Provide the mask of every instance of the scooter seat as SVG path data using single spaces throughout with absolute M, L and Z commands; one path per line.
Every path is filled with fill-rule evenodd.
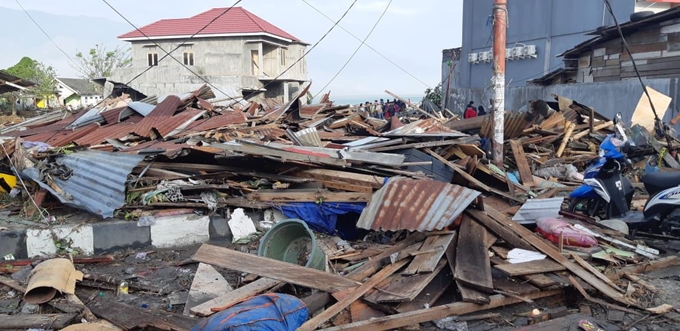
M 650 196 L 651 196 L 663 190 L 680 185 L 680 172 L 655 172 L 643 175 L 641 179 L 644 184 L 645 188 Z

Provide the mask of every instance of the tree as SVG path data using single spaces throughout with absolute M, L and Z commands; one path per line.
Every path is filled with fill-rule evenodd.
M 100 44 L 96 44 L 95 47 L 90 49 L 88 53 L 76 52 L 76 59 L 77 65 L 72 65 L 72 67 L 78 71 L 83 78 L 92 79 L 106 77 L 110 77 L 114 69 L 128 67 L 131 65 L 132 59 L 130 55 L 131 52 L 129 48 L 125 48 L 117 47 L 112 50 L 107 50 L 106 46 Z
M 429 88 L 425 89 L 425 94 L 424 99 L 428 99 L 434 103 L 434 104 L 440 108 L 442 107 L 442 100 L 441 83 L 434 88 L 435 89 Z
M 29 57 L 23 57 L 17 64 L 5 70 L 10 74 L 33 82 L 37 84 L 29 89 L 37 98 L 48 99 L 55 95 L 57 89 L 56 72 L 51 66 L 47 66 L 39 61 L 34 60 Z M 9 96 L 8 98 L 12 103 L 12 114 L 16 116 L 16 102 L 19 96 L 17 92 Z

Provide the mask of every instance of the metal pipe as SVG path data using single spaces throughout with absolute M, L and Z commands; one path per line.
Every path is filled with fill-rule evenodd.
M 507 0 L 494 0 L 493 15 L 493 62 L 494 60 L 492 81 L 493 89 L 493 124 L 494 129 L 493 136 L 493 156 L 494 162 L 498 167 L 503 168 L 504 120 L 505 86 L 506 44 L 506 34 L 508 18 L 507 5 Z

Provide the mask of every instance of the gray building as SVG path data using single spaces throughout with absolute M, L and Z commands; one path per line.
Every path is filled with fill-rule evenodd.
M 148 96 L 192 91 L 205 84 L 204 78 L 223 92 L 214 89 L 217 99 L 222 98 L 259 95 L 287 101 L 299 92 L 301 84 L 307 80 L 307 69 L 305 59 L 300 60 L 305 52 L 307 44 L 270 23 L 240 7 L 234 7 L 225 12 L 226 8 L 216 8 L 188 18 L 161 20 L 117 37 L 132 44 L 132 67 L 117 69 L 108 79 L 109 87 L 126 83 L 147 69 L 152 68 L 131 82 L 129 87 Z M 172 55 L 179 61 L 169 58 L 163 59 L 166 52 L 179 47 Z M 292 68 L 279 77 L 288 67 Z M 197 34 L 205 25 L 209 26 Z
M 510 86 L 524 85 L 527 80 L 539 77 L 562 66 L 562 61 L 556 56 L 590 37 L 585 34 L 600 27 L 614 24 L 606 10 L 603 1 L 597 0 L 509 0 L 508 5 L 508 13 L 506 83 Z M 492 64 L 491 49 L 493 44 L 492 35 L 492 15 L 493 0 L 465 0 L 463 7 L 463 38 L 459 61 L 455 63 L 456 79 L 452 80 L 453 88 L 483 88 L 489 86 L 492 72 Z M 613 0 L 612 5 L 619 20 L 626 21 L 635 8 L 635 0 Z M 442 79 L 446 80 L 448 72 L 445 58 Z

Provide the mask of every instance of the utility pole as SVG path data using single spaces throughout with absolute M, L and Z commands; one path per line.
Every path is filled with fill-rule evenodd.
M 493 158 L 494 162 L 499 168 L 503 169 L 504 129 L 505 78 L 506 56 L 506 34 L 508 14 L 507 9 L 507 0 L 494 0 L 493 15 L 493 75 L 492 79 L 493 91 L 493 139 L 492 143 L 493 149 Z

